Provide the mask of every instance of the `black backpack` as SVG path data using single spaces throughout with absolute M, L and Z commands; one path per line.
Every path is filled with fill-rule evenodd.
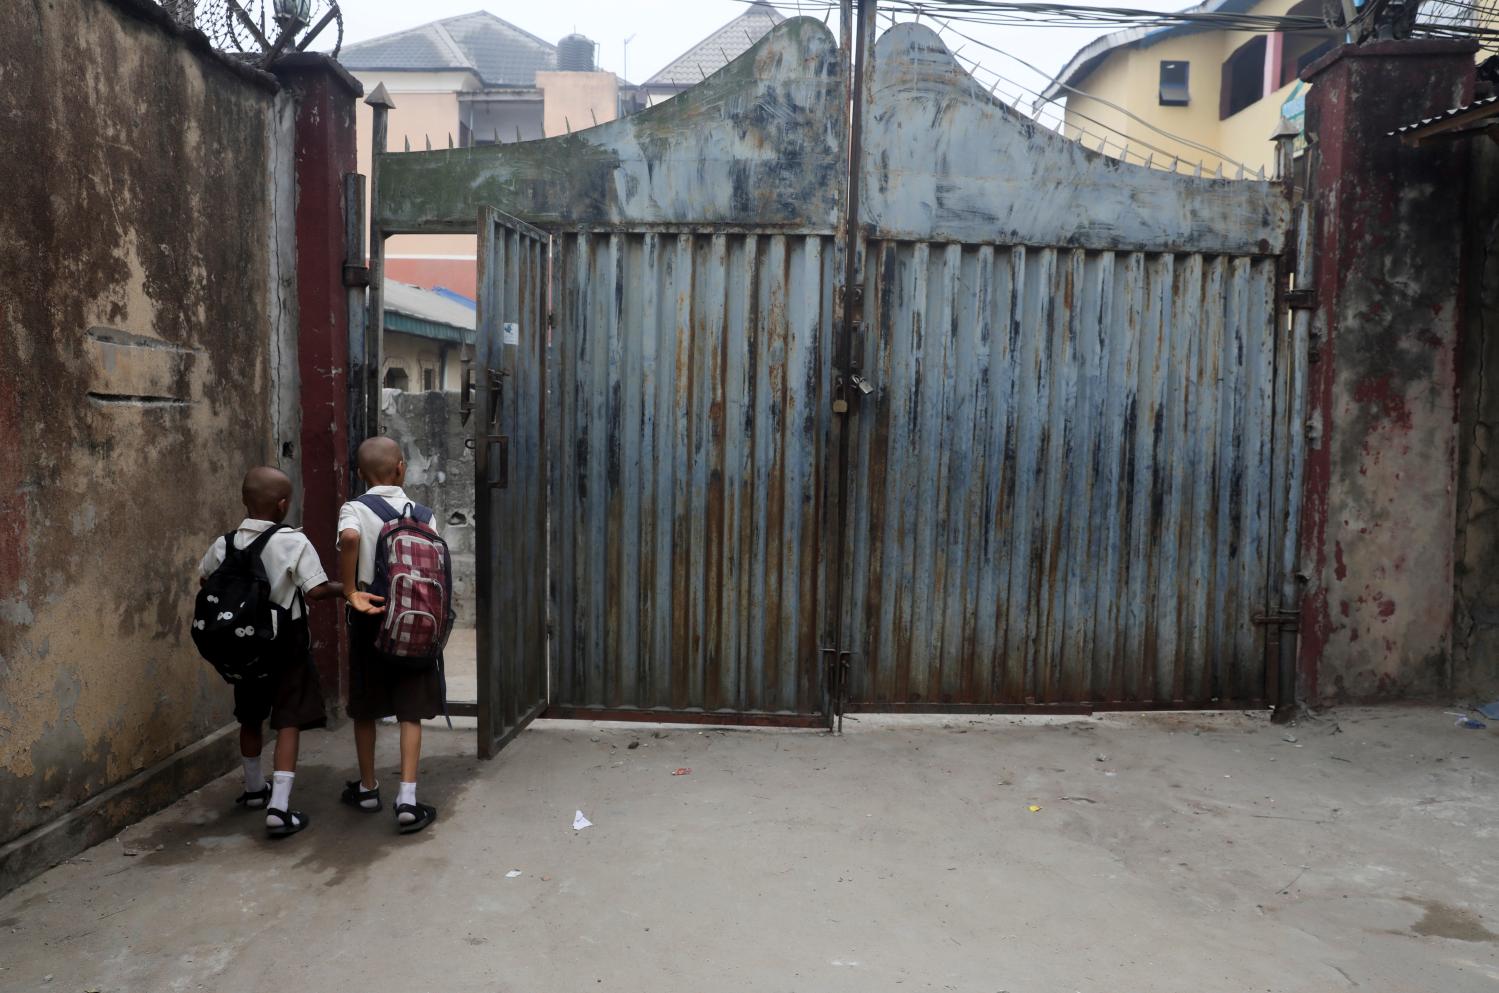
M 284 653 L 277 648 L 278 633 L 291 631 L 290 611 L 274 603 L 261 554 L 272 536 L 287 525 L 276 525 L 263 532 L 247 548 L 235 549 L 233 531 L 224 536 L 225 558 L 197 592 L 191 635 L 200 653 L 227 682 L 236 685 L 253 684 L 277 674 Z

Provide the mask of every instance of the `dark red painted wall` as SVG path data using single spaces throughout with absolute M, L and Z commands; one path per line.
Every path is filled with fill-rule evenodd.
M 330 58 L 300 54 L 277 64 L 276 74 L 296 99 L 297 263 L 299 314 L 299 364 L 302 398 L 301 458 L 303 485 L 303 527 L 331 576 L 336 576 L 336 518 L 339 505 L 347 499 L 348 425 L 347 397 L 348 333 L 347 290 L 342 281 L 345 247 L 343 176 L 356 171 L 355 104 L 362 91 L 358 83 Z M 314 651 L 328 702 L 340 708 L 347 695 L 346 645 L 341 607 L 331 603 L 315 604 L 311 615 Z
M 1302 532 L 1303 565 L 1309 581 L 1303 605 L 1299 667 L 1300 696 L 1311 702 L 1363 701 L 1429 695 L 1445 690 L 1451 683 L 1457 388 L 1455 369 L 1461 326 L 1465 152 L 1450 142 L 1410 148 L 1389 132 L 1471 98 L 1474 70 L 1472 43 L 1406 41 L 1340 49 L 1311 67 L 1307 118 L 1317 277 L 1309 387 L 1309 438 Z

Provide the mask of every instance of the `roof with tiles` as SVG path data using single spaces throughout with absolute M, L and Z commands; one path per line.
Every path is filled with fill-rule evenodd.
M 557 68 L 557 47 L 488 12 L 475 11 L 344 47 L 338 60 L 348 69 L 371 71 L 473 71 L 486 86 L 534 87 L 536 73 Z
M 776 25 L 785 20 L 784 16 L 768 2 L 754 2 L 744 12 L 696 44 L 643 83 L 643 87 L 682 88 L 696 84 L 748 50 Z

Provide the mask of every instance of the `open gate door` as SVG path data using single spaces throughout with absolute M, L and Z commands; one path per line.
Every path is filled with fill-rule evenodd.
M 547 480 L 544 413 L 549 243 L 546 233 L 486 206 L 479 217 L 475 416 L 472 421 L 475 464 L 478 722 L 480 756 L 492 757 L 547 706 L 546 590 L 547 586 Z

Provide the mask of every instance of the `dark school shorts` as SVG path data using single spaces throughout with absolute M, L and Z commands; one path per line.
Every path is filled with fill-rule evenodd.
M 310 653 L 304 648 L 299 648 L 275 677 L 249 685 L 235 685 L 234 690 L 234 716 L 241 725 L 259 727 L 269 718 L 270 727 L 275 730 L 290 728 L 305 730 L 327 727 L 325 702 L 318 675 Z
M 435 665 L 423 670 L 413 671 L 389 664 L 378 658 L 372 649 L 381 618 L 356 614 L 350 609 L 346 614 L 350 629 L 350 693 L 347 714 L 353 720 L 373 720 L 393 716 L 399 721 L 410 722 L 435 718 L 444 711 L 444 689 L 441 673 Z

